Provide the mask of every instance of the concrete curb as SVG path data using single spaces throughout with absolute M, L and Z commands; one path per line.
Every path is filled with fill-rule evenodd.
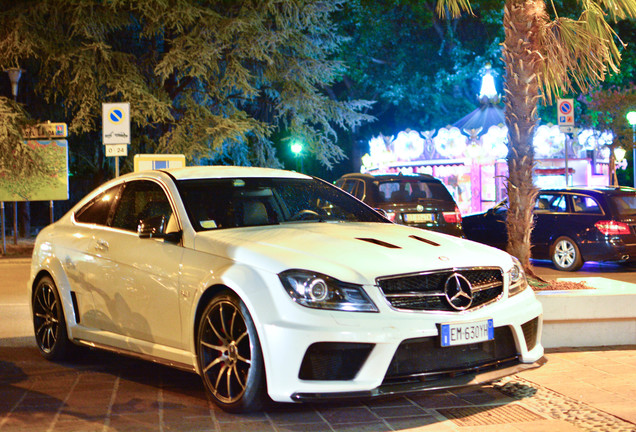
M 604 278 L 568 278 L 563 280 L 578 282 L 585 282 L 594 289 L 587 290 L 543 291 L 536 292 L 537 299 L 542 303 L 544 311 L 544 319 L 542 343 L 545 348 L 582 347 L 591 347 L 617 345 L 636 345 L 636 285 Z

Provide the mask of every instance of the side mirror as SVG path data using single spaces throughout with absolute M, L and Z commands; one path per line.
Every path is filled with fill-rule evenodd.
M 164 232 L 167 224 L 165 216 L 161 215 L 146 218 L 139 221 L 137 233 L 138 232 L 138 237 L 143 239 L 148 238 L 164 239 L 166 241 L 173 243 L 178 243 L 181 239 L 182 232 L 181 231 L 169 233 Z
M 378 208 L 374 208 L 375 211 L 381 214 L 384 218 L 389 219 L 388 214 L 384 209 Z

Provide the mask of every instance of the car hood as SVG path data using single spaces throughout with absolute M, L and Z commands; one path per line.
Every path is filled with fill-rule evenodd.
M 315 223 L 294 223 L 276 226 L 240 228 L 210 231 L 197 233 L 195 240 L 195 249 L 275 273 L 294 268 L 311 270 L 354 283 L 374 283 L 375 277 L 439 269 L 481 266 L 497 266 L 507 269 L 511 264 L 511 256 L 499 250 L 452 236 L 395 224 L 373 223 Z

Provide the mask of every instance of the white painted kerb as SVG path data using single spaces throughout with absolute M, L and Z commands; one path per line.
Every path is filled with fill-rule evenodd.
M 544 348 L 571 347 L 585 347 L 619 345 L 636 345 L 636 285 L 604 278 L 567 278 L 561 281 L 584 282 L 595 289 L 586 290 L 536 291 L 536 297 L 543 304 L 544 316 L 542 340 Z

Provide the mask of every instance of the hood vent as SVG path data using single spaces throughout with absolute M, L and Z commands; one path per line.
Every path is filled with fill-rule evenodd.
M 355 239 L 367 242 L 381 246 L 392 249 L 401 249 L 401 247 L 376 239 L 370 238 L 357 238 Z
M 433 246 L 439 246 L 441 245 L 435 242 L 415 235 L 411 235 L 408 237 L 422 242 Z

